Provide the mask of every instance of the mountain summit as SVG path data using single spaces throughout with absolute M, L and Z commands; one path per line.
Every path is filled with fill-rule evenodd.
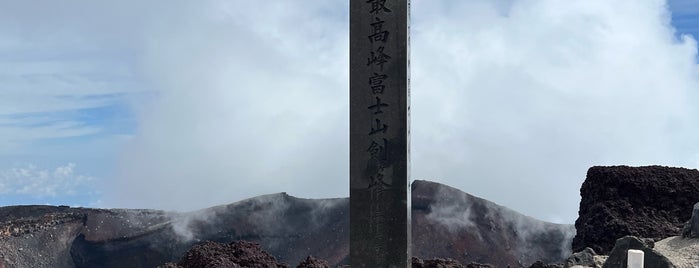
M 153 267 L 176 260 L 192 245 L 204 241 L 229 242 L 239 240 L 256 242 L 282 262 L 299 263 L 310 255 L 327 260 L 330 265 L 348 264 L 349 247 L 349 198 L 323 199 L 305 199 L 279 193 L 251 198 L 234 203 L 185 213 L 168 212 L 156 210 L 73 208 L 48 206 L 16 206 L 0 208 L 0 267 Z M 412 243 L 414 255 L 423 258 L 452 258 L 464 263 L 476 262 L 489 263 L 498 267 L 522 267 L 539 260 L 547 262 L 562 262 L 570 253 L 571 243 L 575 232 L 572 225 L 561 225 L 540 221 L 451 187 L 433 182 L 417 180 L 412 185 Z

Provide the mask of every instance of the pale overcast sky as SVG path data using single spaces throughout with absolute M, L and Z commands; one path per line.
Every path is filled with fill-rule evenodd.
M 0 2 L 0 205 L 41 204 L 192 210 L 263 194 L 284 191 L 299 197 L 339 197 L 348 196 L 348 0 L 299 0 L 255 1 L 221 0 L 183 1 L 77 1 L 22 0 Z M 543 220 L 571 223 L 577 218 L 580 186 L 588 168 L 594 165 L 664 165 L 699 168 L 699 74 L 696 38 L 699 34 L 699 0 L 584 0 L 412 0 L 411 44 L 412 106 L 412 178 L 441 182 Z

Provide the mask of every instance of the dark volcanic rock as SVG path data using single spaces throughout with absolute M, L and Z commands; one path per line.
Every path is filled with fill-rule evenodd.
M 219 243 L 207 241 L 196 245 L 186 253 L 180 260 L 177 265 L 184 268 L 203 268 L 207 267 L 216 268 L 236 268 L 240 267 L 261 268 L 288 268 L 288 265 L 277 263 L 276 258 L 260 248 L 258 244 L 245 241 L 239 241 L 228 244 Z
M 315 258 L 312 256 L 308 256 L 305 260 L 298 265 L 297 268 L 330 268 L 330 267 L 327 261 Z
M 432 259 L 428 260 L 424 260 L 424 268 L 461 268 L 465 267 L 462 264 L 455 260 L 451 259 Z
M 692 213 L 690 220 L 685 223 L 682 234 L 682 237 L 687 238 L 699 238 L 699 202 L 694 205 Z
M 575 224 L 577 231 L 573 244 L 573 251 L 580 251 L 588 247 L 601 254 L 608 254 L 614 246 L 616 239 L 629 235 L 651 238 L 658 240 L 680 234 L 682 226 L 691 217 L 688 212 L 699 199 L 699 171 L 692 169 L 652 166 L 640 167 L 614 166 L 612 167 L 593 167 L 588 170 L 587 177 L 581 188 L 581 199 L 578 218 Z
M 416 257 L 413 257 L 411 258 L 412 268 L 423 268 L 424 266 L 424 261 Z
M 471 263 L 467 265 L 466 268 L 493 268 L 495 267 L 489 264 L 473 263 Z
M 632 236 L 627 236 L 617 240 L 615 245 L 608 257 L 602 268 L 627 268 L 627 252 L 630 248 L 644 251 L 644 267 L 663 268 L 674 268 L 674 266 L 669 259 L 652 249 L 653 243 L 647 240 L 643 240 Z
M 561 264 L 545 264 L 545 263 L 541 261 L 538 261 L 534 263 L 528 268 L 562 268 L 565 267 Z
M 459 262 L 455 260 L 451 259 L 443 259 L 439 258 L 433 259 L 423 260 L 417 257 L 412 257 L 412 268 L 492 268 L 493 266 L 486 264 L 474 263 L 468 264 L 466 267 Z

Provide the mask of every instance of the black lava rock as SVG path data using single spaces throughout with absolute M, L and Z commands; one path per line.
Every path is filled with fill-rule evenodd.
M 606 255 L 611 251 L 617 239 L 628 235 L 651 238 L 658 240 L 680 234 L 684 223 L 688 221 L 694 204 L 699 201 L 699 171 L 691 169 L 656 166 L 634 167 L 622 166 L 602 167 L 596 166 L 588 170 L 587 177 L 581 188 L 581 199 L 578 218 L 575 224 L 577 232 L 572 244 L 574 253 L 580 251 L 587 247 L 592 248 L 595 252 Z

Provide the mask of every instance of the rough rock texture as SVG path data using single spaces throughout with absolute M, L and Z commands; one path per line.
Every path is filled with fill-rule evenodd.
M 131 224 L 111 224 L 111 222 L 88 222 L 90 217 L 105 214 L 119 214 L 114 220 L 124 221 L 134 215 L 138 215 L 142 218 L 154 221 L 142 224 L 139 231 L 130 233 L 136 236 L 146 236 L 151 231 L 151 227 L 157 230 L 156 221 L 165 213 L 145 210 L 130 210 L 126 211 L 76 208 L 70 208 L 66 206 L 10 206 L 0 208 L 0 266 L 1 267 L 97 267 L 83 262 L 85 256 L 92 253 L 84 252 L 77 249 L 85 239 L 85 235 L 90 229 L 103 231 L 104 238 L 116 243 L 123 238 L 117 229 L 122 228 L 129 228 L 141 223 L 135 221 Z M 131 243 L 128 249 L 119 253 L 127 258 L 120 258 L 121 266 L 102 265 L 98 267 L 122 267 L 132 265 L 134 260 L 140 265 L 153 267 L 163 262 L 158 259 L 148 262 L 155 250 L 149 250 L 142 245 Z M 109 237 L 114 232 L 119 233 L 117 236 Z M 161 245 L 151 245 L 154 249 Z
M 694 268 L 699 267 L 699 239 L 686 239 L 679 236 L 674 236 L 655 242 L 654 250 L 666 257 L 678 268 Z
M 683 229 L 682 236 L 686 238 L 699 238 L 699 202 L 698 202 L 694 205 L 690 220 L 686 222 Z
M 451 259 L 443 259 L 439 258 L 433 259 L 423 260 L 417 257 L 412 257 L 412 268 L 492 268 L 496 267 L 489 264 L 477 263 L 471 263 L 465 266 L 459 262 L 455 260 Z
M 330 268 L 330 267 L 327 261 L 315 258 L 312 256 L 308 256 L 305 260 L 298 265 L 297 268 Z
M 689 220 L 690 216 L 688 212 L 699 199 L 699 171 L 692 169 L 652 166 L 640 167 L 615 166 L 611 167 L 593 167 L 588 170 L 587 177 L 581 188 L 581 199 L 578 218 L 575 224 L 577 233 L 573 241 L 573 251 L 580 251 L 588 247 L 601 254 L 608 254 L 614 246 L 616 239 L 629 235 L 651 238 L 658 240 L 679 234 L 684 223 Z
M 632 236 L 626 236 L 617 240 L 615 245 L 603 266 L 603 268 L 627 268 L 627 252 L 630 248 L 644 251 L 644 267 L 663 268 L 673 268 L 675 267 L 668 258 L 667 258 L 653 249 L 654 243 L 649 240 L 645 240 Z
M 262 268 L 288 268 L 288 265 L 278 263 L 275 257 L 260 248 L 259 244 L 243 241 L 239 241 L 229 244 L 225 244 L 207 241 L 196 245 L 186 253 L 176 265 L 186 268 L 225 267 L 235 268 L 239 267 Z
M 495 267 L 489 264 L 473 263 L 471 263 L 467 265 L 466 268 L 493 268 Z
M 465 268 L 462 264 L 455 260 L 451 259 L 437 259 L 423 260 L 416 257 L 412 257 L 412 268 Z
M 579 252 L 574 253 L 566 260 L 565 267 L 571 267 L 577 265 L 586 267 L 601 268 L 602 264 L 597 263 L 595 256 L 597 256 L 597 254 L 593 249 L 589 248 L 585 248 L 585 249 Z
M 545 264 L 545 263 L 541 261 L 538 261 L 534 263 L 528 268 L 562 268 L 564 267 L 563 264 Z

